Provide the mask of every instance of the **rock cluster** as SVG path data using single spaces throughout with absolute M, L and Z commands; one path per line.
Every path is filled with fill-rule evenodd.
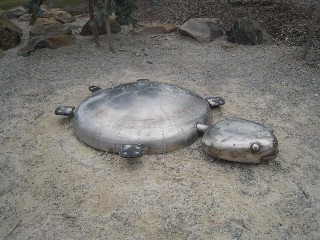
M 65 23 L 70 23 L 77 20 L 67 12 L 60 9 L 49 9 L 42 6 L 41 11 L 41 17 L 37 18 L 30 30 L 29 35 L 29 41 L 27 45 L 19 50 L 18 55 L 27 56 L 32 52 L 39 48 L 52 48 L 54 49 L 71 43 L 71 35 L 72 33 L 71 28 L 66 26 Z M 15 47 L 21 42 L 22 30 L 12 22 L 9 18 L 14 19 L 18 19 L 21 21 L 30 21 L 31 17 L 23 7 L 18 7 L 1 12 L 0 21 L 0 49 L 5 50 Z M 1 51 L 1 57 L 5 54 Z
M 50 48 L 54 49 L 72 43 L 72 29 L 65 23 L 70 23 L 76 20 L 72 15 L 61 9 L 49 9 L 43 6 L 41 9 L 41 15 L 34 23 L 29 32 L 29 41 L 27 45 L 19 50 L 17 54 L 29 57 L 30 53 L 40 48 Z M 138 22 L 134 24 L 132 32 L 138 34 L 160 34 L 173 32 L 177 30 L 181 34 L 192 38 L 201 43 L 207 43 L 215 40 L 225 35 L 225 28 L 221 20 L 217 18 L 195 18 L 187 21 L 182 25 L 177 27 L 176 25 L 172 24 L 146 23 Z M 226 37 L 229 42 L 248 45 L 265 44 L 271 43 L 271 38 L 262 26 L 257 22 L 248 18 L 239 18 L 226 33 Z M 0 11 L 0 49 L 6 50 L 16 46 L 21 42 L 22 30 L 12 22 L 9 18 L 19 19 L 21 21 L 30 21 L 30 16 L 25 9 L 21 7 L 17 7 L 8 11 Z M 99 34 L 106 34 L 105 22 L 100 26 L 95 22 L 89 20 L 82 28 L 80 35 L 85 36 L 92 35 L 91 25 L 96 26 Z M 111 21 L 111 33 L 117 33 L 121 31 L 121 27 L 114 18 Z M 5 54 L 1 51 L 1 57 Z
M 64 24 L 69 23 L 75 21 L 75 18 L 68 13 L 59 9 L 54 9 L 52 10 L 47 10 L 43 11 L 43 15 L 36 20 L 30 30 L 29 35 L 30 36 L 28 44 L 24 48 L 19 49 L 18 54 L 22 56 L 29 56 L 31 52 L 41 48 L 49 48 L 54 49 L 70 44 L 72 40 L 71 36 L 72 32 L 71 28 Z
M 67 35 L 71 35 L 72 33 L 71 29 L 65 25 L 53 18 L 45 18 L 39 17 L 31 28 L 29 34 L 31 36 L 48 36 L 65 34 Z
M 19 18 L 24 15 L 28 14 L 26 9 L 25 9 L 21 6 L 17 7 L 16 7 L 6 11 L 6 16 L 10 19 L 15 19 Z
M 250 45 L 262 44 L 271 43 L 271 37 L 267 33 L 263 27 L 257 22 L 253 20 L 246 18 L 239 18 L 233 25 L 230 30 L 227 31 L 227 40 L 233 43 L 237 43 L 241 44 Z M 178 27 L 178 32 L 182 35 L 188 36 L 193 38 L 202 43 L 207 43 L 212 41 L 224 35 L 224 26 L 222 22 L 217 18 L 210 19 L 208 18 L 197 18 L 189 20 L 182 25 Z

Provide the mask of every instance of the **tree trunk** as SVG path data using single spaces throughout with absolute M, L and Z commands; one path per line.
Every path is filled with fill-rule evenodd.
M 109 51 L 114 52 L 112 39 L 111 30 L 110 16 L 109 15 L 105 15 L 106 26 L 107 36 L 107 40 Z M 113 0 L 105 0 L 105 4 L 106 3 L 108 2 L 108 6 L 110 7 L 110 3 L 111 4 Z
M 106 24 L 107 35 L 107 39 L 109 50 L 109 51 L 114 52 L 112 38 L 111 33 L 111 29 L 110 18 L 109 16 L 105 16 Z
M 302 55 L 302 59 L 306 59 L 308 50 L 311 44 L 311 40 L 314 33 L 315 28 L 318 18 L 319 20 L 320 12 L 320 1 L 317 6 L 309 28 L 309 31 L 307 39 L 304 50 Z
M 95 22 L 95 19 L 93 5 L 93 0 L 88 0 L 88 4 L 89 14 L 90 22 L 93 23 Z M 96 46 L 98 47 L 102 46 L 100 44 L 99 35 L 98 31 L 95 25 L 91 27 L 91 28 Z

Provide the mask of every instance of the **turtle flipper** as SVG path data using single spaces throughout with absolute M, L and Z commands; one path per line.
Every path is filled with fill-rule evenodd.
M 206 100 L 209 104 L 211 108 L 217 107 L 225 104 L 225 101 L 220 97 L 212 97 L 210 98 L 206 98 Z
M 137 144 L 122 144 L 124 145 L 120 145 L 120 146 L 118 154 L 122 157 L 127 158 L 136 158 L 140 157 L 144 155 L 144 147 L 146 147 L 142 144 L 143 145 Z
M 67 106 L 60 106 L 62 107 L 57 107 L 55 110 L 55 114 L 58 115 L 69 116 L 73 116 L 75 107 Z
M 92 86 L 94 85 L 90 86 L 89 87 L 89 91 L 93 93 L 98 91 L 102 89 L 101 88 L 97 86 Z
M 199 123 L 196 125 L 198 131 L 201 133 L 204 133 L 211 127 L 205 124 Z

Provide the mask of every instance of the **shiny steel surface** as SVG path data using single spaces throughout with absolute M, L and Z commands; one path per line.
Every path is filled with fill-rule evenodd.
M 249 121 L 241 119 L 226 119 L 212 126 L 204 135 L 202 139 L 202 144 L 205 152 L 215 157 L 222 159 L 233 161 L 249 163 L 260 163 L 276 157 L 278 153 L 278 143 L 276 138 L 269 129 L 259 124 Z
M 198 138 L 199 133 L 196 127 L 197 122 L 211 126 L 212 120 L 212 115 L 209 103 L 197 94 L 174 85 L 160 83 L 143 80 L 132 83 L 123 84 L 115 87 L 97 91 L 87 98 L 76 108 L 74 116 L 74 130 L 75 134 L 80 140 L 93 147 L 104 151 L 118 153 L 127 149 L 138 149 L 139 146 L 145 145 L 143 152 L 148 154 L 169 152 L 179 148 L 187 146 L 194 142 Z M 134 148 L 127 147 L 127 145 L 134 145 Z

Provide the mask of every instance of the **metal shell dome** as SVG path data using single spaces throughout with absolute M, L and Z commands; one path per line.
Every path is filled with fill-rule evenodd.
M 118 153 L 121 155 L 127 155 L 126 150 L 123 154 L 123 149 L 129 146 L 143 147 L 143 153 L 148 154 L 169 152 L 191 144 L 198 138 L 199 134 L 196 125 L 200 123 L 208 125 L 212 125 L 212 114 L 210 106 L 207 101 L 197 94 L 174 85 L 149 81 L 147 80 L 141 80 L 136 82 L 124 84 L 103 90 L 99 90 L 87 98 L 76 108 L 74 117 L 74 131 L 76 136 L 85 143 L 93 147 L 104 151 Z

